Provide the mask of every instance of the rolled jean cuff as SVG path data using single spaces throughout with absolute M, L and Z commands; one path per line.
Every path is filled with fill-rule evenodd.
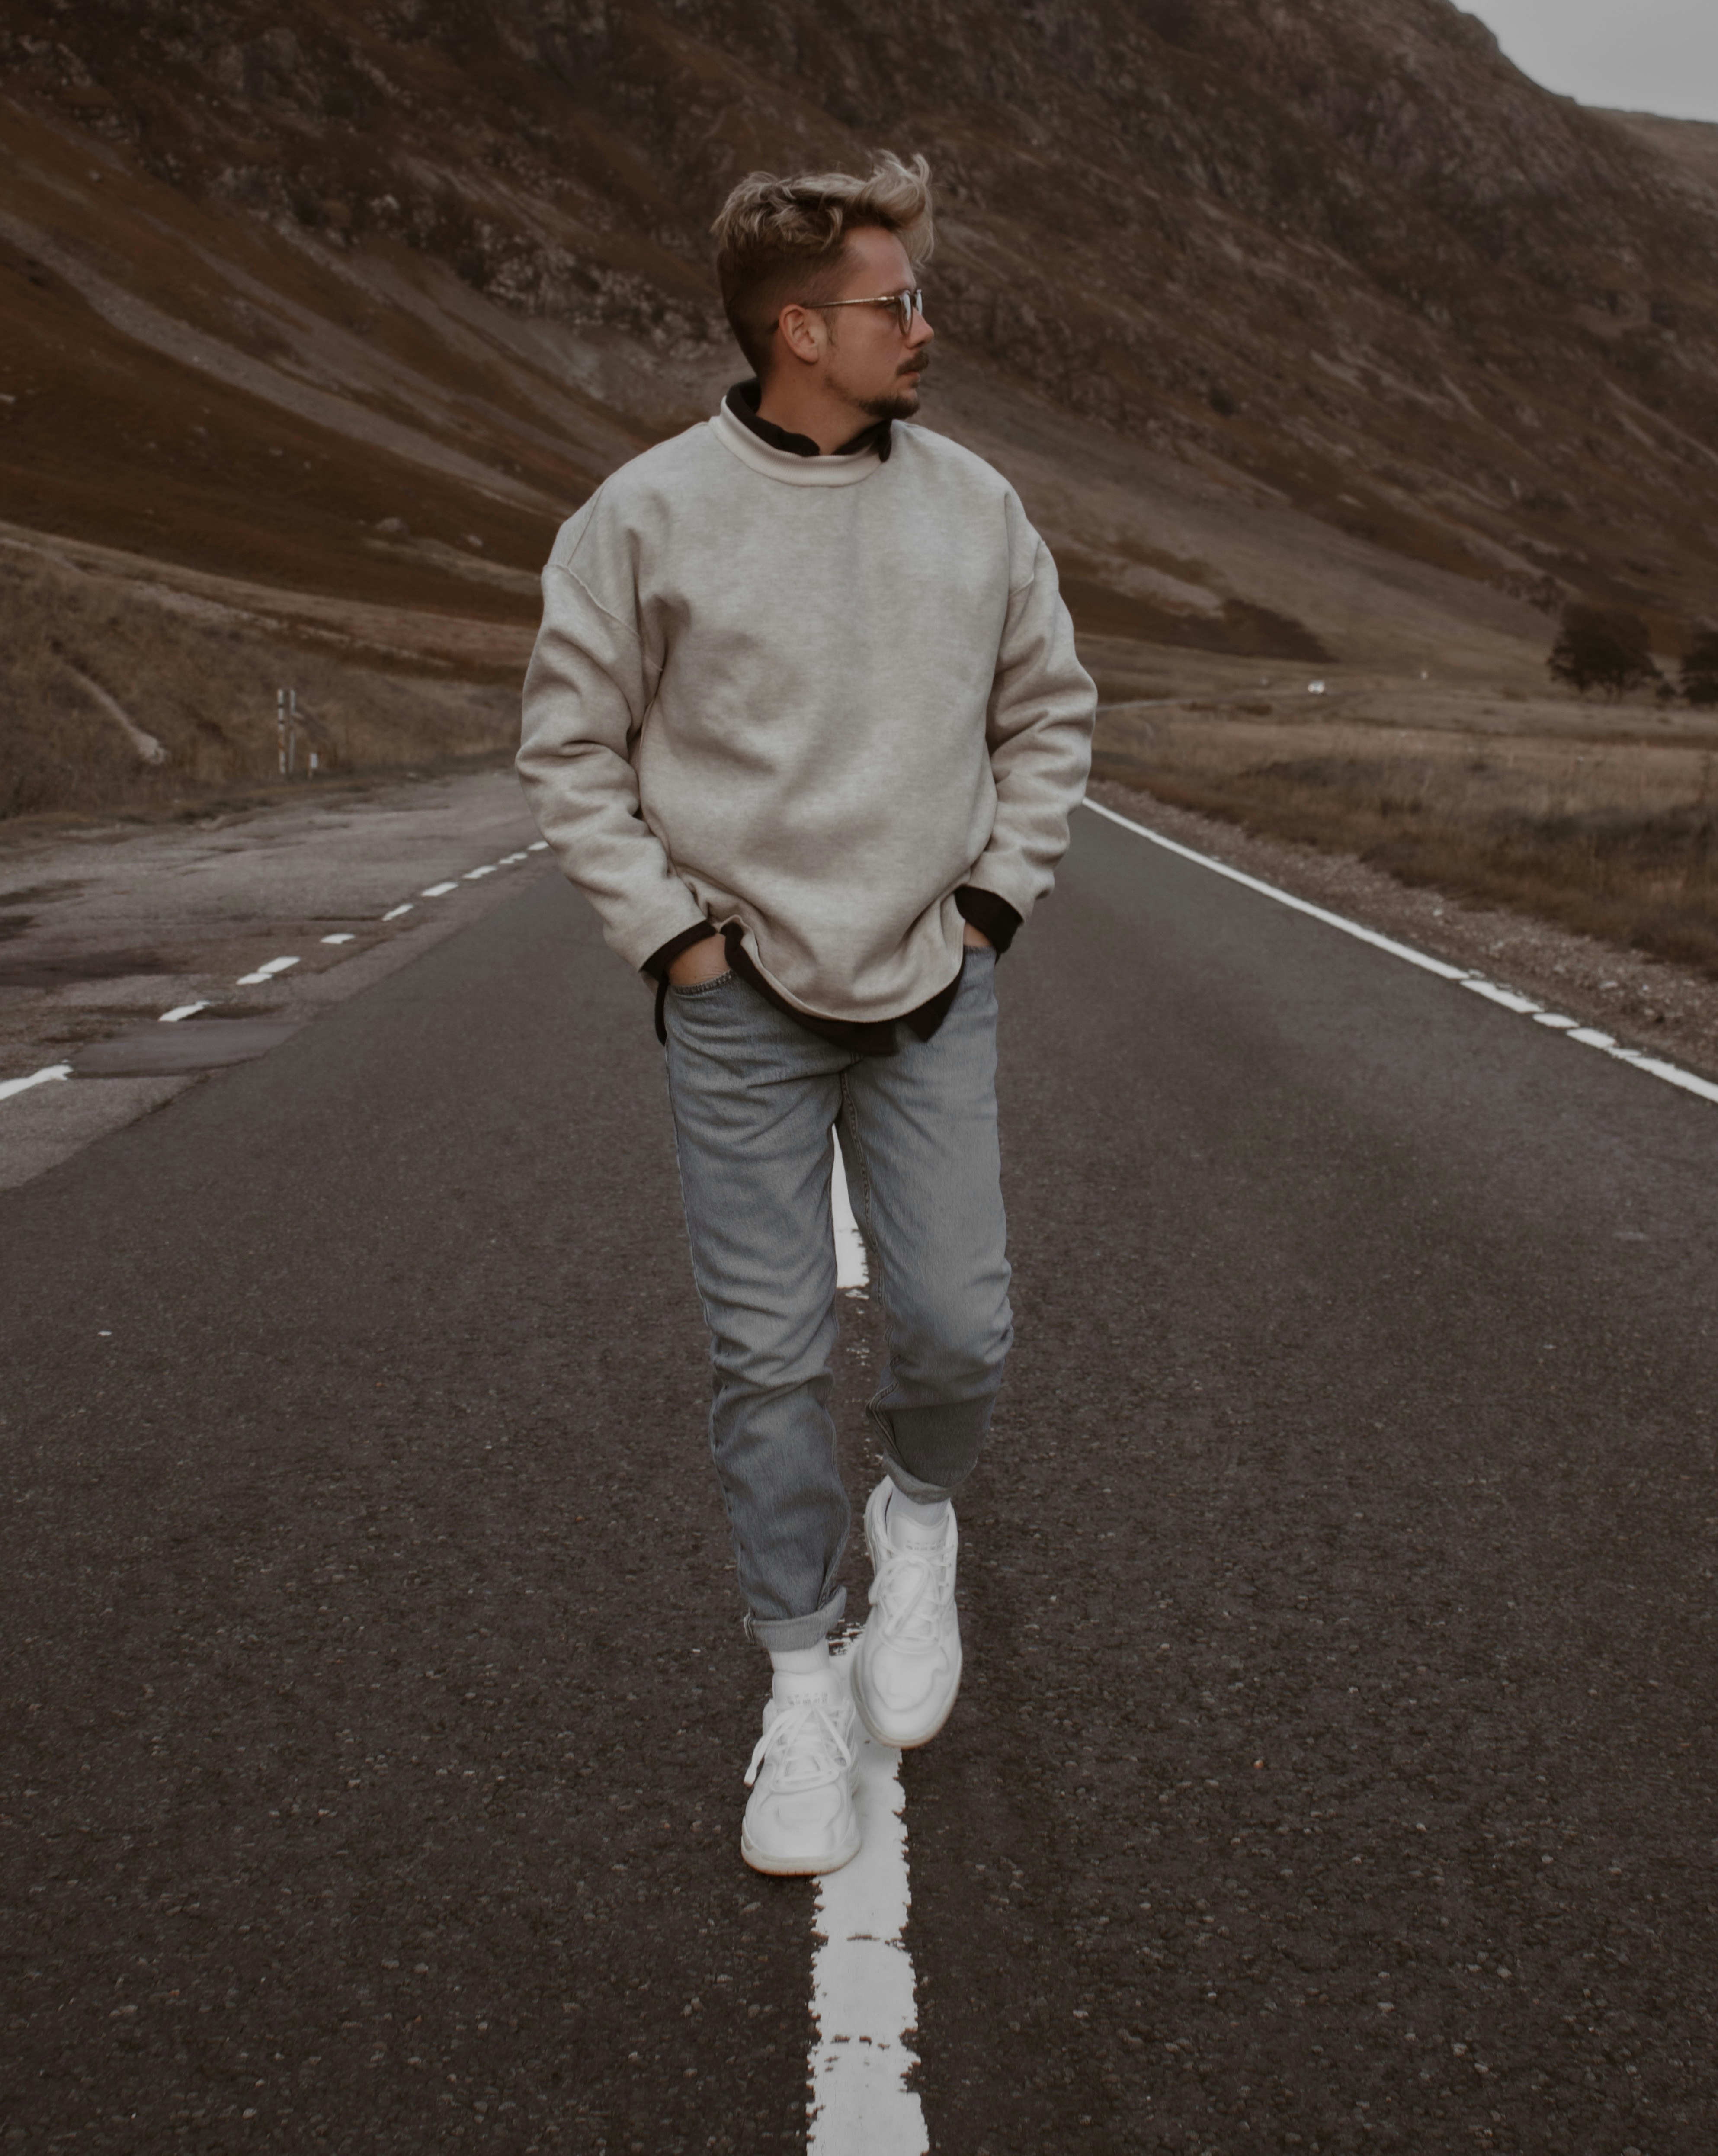
M 928 1482 L 913 1474 L 892 1456 L 885 1454 L 884 1462 L 885 1471 L 894 1485 L 906 1497 L 915 1502 L 927 1504 L 952 1499 L 966 1477 L 964 1474 L 956 1483 L 935 1484 Z
M 747 1612 L 743 1626 L 747 1637 L 768 1651 L 793 1651 L 817 1645 L 827 1638 L 844 1614 L 847 1590 L 838 1587 L 832 1597 L 819 1610 L 805 1616 L 784 1619 L 759 1619 Z
M 879 1440 L 886 1473 L 905 1496 L 926 1503 L 951 1498 L 970 1475 L 981 1454 L 987 1435 L 996 1396 L 993 1389 L 976 1399 L 953 1401 L 935 1407 L 885 1407 L 886 1389 L 868 1402 L 867 1416 Z M 910 1452 L 921 1468 L 940 1470 L 935 1477 L 908 1467 L 903 1455 Z M 1009 1341 L 1005 1331 L 995 1359 L 997 1373 Z

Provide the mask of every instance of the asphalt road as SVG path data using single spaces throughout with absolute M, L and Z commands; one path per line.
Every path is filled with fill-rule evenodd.
M 1718 1111 L 1084 815 L 1060 887 L 1003 967 L 1005 1143 L 1020 1337 L 987 1463 L 962 1507 L 968 1686 L 950 1729 L 905 1765 L 922 2097 L 935 2148 L 955 2156 L 1383 2148 L 1705 2156 L 1718 2144 L 1718 1812 L 1713 1794 Z M 292 1037 L 0 1199 L 0 1396 L 7 1471 L 4 2146 L 31 2148 L 751 2151 L 803 2143 L 812 1888 L 745 1871 L 736 1830 L 762 1664 L 744 1645 L 701 1427 L 707 1383 L 648 1003 L 553 874 L 533 873 L 505 902 Z M 838 1394 L 855 1496 L 871 1480 L 858 1412 L 876 1353 L 865 1306 L 849 1306 Z

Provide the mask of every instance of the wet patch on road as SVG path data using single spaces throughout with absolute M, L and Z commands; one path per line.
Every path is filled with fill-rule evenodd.
M 0 962 L 0 988 L 49 992 L 84 983 L 146 975 L 162 975 L 180 971 L 179 963 L 155 952 L 131 950 L 101 950 L 89 952 L 69 952 Z

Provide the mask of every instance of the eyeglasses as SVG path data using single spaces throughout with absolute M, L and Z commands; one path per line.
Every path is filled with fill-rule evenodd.
M 818 303 L 819 309 L 858 305 L 888 308 L 894 311 L 900 334 L 904 338 L 911 333 L 915 315 L 922 317 L 924 311 L 922 289 L 915 288 L 895 295 Z

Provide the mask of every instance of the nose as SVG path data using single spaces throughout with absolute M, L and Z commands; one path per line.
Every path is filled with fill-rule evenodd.
M 915 315 L 912 326 L 907 339 L 910 348 L 915 350 L 921 348 L 934 340 L 935 333 L 922 311 Z

